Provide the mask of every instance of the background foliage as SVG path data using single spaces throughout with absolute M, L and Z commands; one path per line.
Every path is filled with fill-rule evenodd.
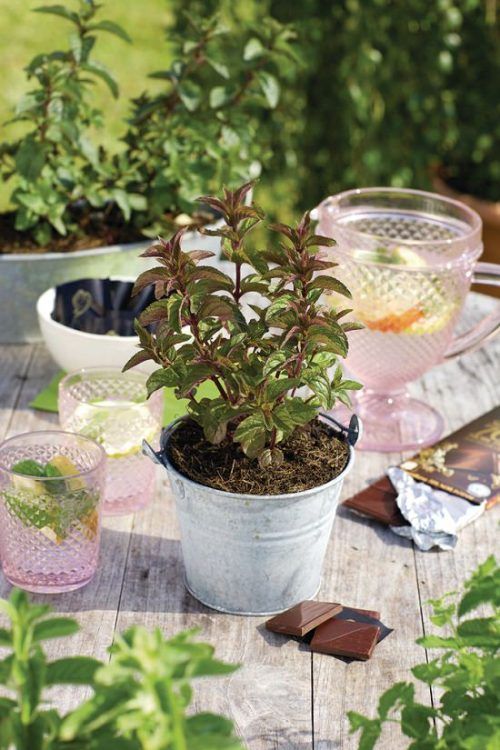
M 305 210 L 327 194 L 356 185 L 387 184 L 429 188 L 431 167 L 442 163 L 453 186 L 495 200 L 500 199 L 500 75 L 499 10 L 497 0 L 408 0 L 404 3 L 393 0 L 303 0 L 300 4 L 281 0 L 145 0 L 140 4 L 105 0 L 105 16 L 125 26 L 136 42 L 124 52 L 120 40 L 108 39 L 99 56 L 116 72 L 123 97 L 113 102 L 102 88 L 96 98 L 98 105 L 106 102 L 107 128 L 103 141 L 110 143 L 122 129 L 123 118 L 128 114 L 127 100 L 143 92 L 146 72 L 164 68 L 171 62 L 169 47 L 163 44 L 164 26 L 172 21 L 182 30 L 181 9 L 198 16 L 219 8 L 225 14 L 257 20 L 268 9 L 279 20 L 292 22 L 300 34 L 303 68 L 285 92 L 275 126 L 274 165 L 259 190 L 260 201 L 287 221 L 294 207 Z M 0 61 L 4 80 L 0 95 L 0 122 L 5 120 L 24 83 L 21 67 L 35 53 L 64 38 L 63 26 L 38 24 L 36 34 L 28 11 L 38 2 L 0 0 Z

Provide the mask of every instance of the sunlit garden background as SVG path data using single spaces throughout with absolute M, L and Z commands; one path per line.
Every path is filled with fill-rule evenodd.
M 500 176 L 500 60 L 497 3 L 491 0 L 409 0 L 403 4 L 385 0 L 304 0 L 298 4 L 279 0 L 249 0 L 227 3 L 222 0 L 146 0 L 137 4 L 106 0 L 104 16 L 121 24 L 134 40 L 130 46 L 110 34 L 99 42 L 99 58 L 113 71 L 120 85 L 120 99 L 113 100 L 103 85 L 96 89 L 96 102 L 105 109 L 106 125 L 100 136 L 112 148 L 120 147 L 117 140 L 123 130 L 131 98 L 160 84 L 145 78 L 150 71 L 166 68 L 171 60 L 170 34 L 187 23 L 185 15 L 198 18 L 219 10 L 231 24 L 269 12 L 280 21 L 292 24 L 298 37 L 294 45 L 300 66 L 294 66 L 278 106 L 272 159 L 262 178 L 260 197 L 268 209 L 290 212 L 294 205 L 305 209 L 329 193 L 353 186 L 385 184 L 430 188 L 433 170 L 443 166 L 447 180 L 458 190 L 496 201 Z M 29 14 L 37 2 L 1 0 L 0 51 L 2 82 L 0 93 L 0 120 L 6 121 L 26 84 L 23 68 L 35 53 L 52 49 L 66 40 L 68 29 L 64 19 Z M 17 124 L 7 131 L 14 136 Z

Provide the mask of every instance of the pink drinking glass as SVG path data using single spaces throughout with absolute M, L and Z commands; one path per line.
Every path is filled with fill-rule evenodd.
M 123 372 L 118 368 L 88 368 L 68 375 L 59 383 L 59 412 L 60 424 L 64 429 L 86 435 L 101 444 L 107 455 L 106 479 L 103 508 L 104 514 L 119 515 L 135 512 L 147 506 L 153 498 L 156 479 L 155 465 L 142 454 L 142 441 L 146 440 L 154 445 L 158 444 L 162 424 L 163 396 L 161 391 L 154 392 L 148 400 L 146 384 L 147 376 L 139 372 Z
M 88 438 L 60 431 L 41 431 L 17 435 L 0 444 L 0 551 L 3 573 L 10 583 L 31 592 L 46 593 L 60 593 L 80 588 L 89 582 L 94 575 L 98 561 L 101 521 L 101 500 L 103 491 L 106 456 L 101 447 Z M 36 477 L 12 470 L 20 461 L 31 461 L 42 467 L 50 462 L 59 469 L 58 476 Z
M 500 265 L 477 262 L 482 250 L 481 236 L 482 224 L 478 214 L 460 202 L 427 192 L 394 188 L 367 188 L 344 192 L 326 199 L 317 207 L 318 233 L 335 239 L 337 244 L 329 252 L 339 265 L 333 270 L 352 292 L 353 318 L 364 324 L 364 329 L 350 334 L 347 368 L 365 387 L 356 395 L 354 409 L 363 421 L 363 437 L 357 445 L 366 450 L 399 451 L 419 448 L 435 442 L 443 431 L 443 420 L 439 413 L 423 402 L 410 398 L 405 386 L 435 365 L 475 349 L 500 329 L 500 307 L 465 334 L 455 337 L 454 329 L 472 282 L 500 285 Z M 330 299 L 332 305 L 338 305 L 339 299 L 333 294 Z

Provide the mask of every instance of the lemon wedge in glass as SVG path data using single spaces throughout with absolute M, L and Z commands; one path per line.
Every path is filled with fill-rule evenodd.
M 112 459 L 124 458 L 141 452 L 143 439 L 152 442 L 156 438 L 159 428 L 157 422 L 151 413 L 147 404 L 130 401 L 108 401 L 104 400 L 99 402 L 79 405 L 73 414 L 71 421 L 71 428 L 88 437 L 92 438 L 104 448 L 108 457 Z

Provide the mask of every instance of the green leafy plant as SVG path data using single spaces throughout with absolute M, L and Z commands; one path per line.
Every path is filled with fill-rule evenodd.
M 97 19 L 101 6 L 92 0 L 75 0 L 76 11 L 65 5 L 42 6 L 35 11 L 59 17 L 71 25 L 68 48 L 37 55 L 26 68 L 27 78 L 33 86 L 21 100 L 11 121 L 26 124 L 27 130 L 15 141 L 0 143 L 0 175 L 12 185 L 11 202 L 16 210 L 3 219 L 8 241 L 15 247 L 33 242 L 43 247 L 58 239 L 57 249 L 71 249 L 79 238 L 85 238 L 90 246 L 138 239 L 172 226 L 213 220 L 213 211 L 200 211 L 195 219 L 191 216 L 195 195 L 217 189 L 222 182 L 233 185 L 258 174 L 271 153 L 266 129 L 260 132 L 260 120 L 279 103 L 281 74 L 294 60 L 292 31 L 269 17 L 261 17 L 258 24 L 249 21 L 227 26 L 216 16 L 189 23 L 185 31 L 176 38 L 175 58 L 169 68 L 151 74 L 151 78 L 165 82 L 162 92 L 154 95 L 146 92 L 134 100 L 128 126 L 120 142 L 107 151 L 94 137 L 104 123 L 104 113 L 95 106 L 92 95 L 95 84 L 104 81 L 113 97 L 118 97 L 118 86 L 111 72 L 93 57 L 98 35 L 110 33 L 130 42 L 128 34 L 115 22 Z
M 69 48 L 37 55 L 26 68 L 27 78 L 34 85 L 19 103 L 12 121 L 25 123 L 28 131 L 15 141 L 0 144 L 1 175 L 6 181 L 12 178 L 13 190 L 10 201 L 16 206 L 14 228 L 43 245 L 49 242 L 54 231 L 60 235 L 74 233 L 88 222 L 91 209 L 104 206 L 113 196 L 113 191 L 104 189 L 106 170 L 103 152 L 92 142 L 91 129 L 102 126 L 104 116 L 92 103 L 93 86 L 99 81 L 104 81 L 114 97 L 118 96 L 118 87 L 110 72 L 93 56 L 97 35 L 109 32 L 128 41 L 128 37 L 121 27 L 110 21 L 95 19 L 100 7 L 95 2 L 80 0 L 76 12 L 62 5 L 41 6 L 36 12 L 58 16 L 70 23 Z
M 500 11 L 497 0 L 472 0 L 458 4 L 459 19 L 446 78 L 447 103 L 445 125 L 437 156 L 442 168 L 441 176 L 458 191 L 492 201 L 500 201 L 500 98 L 498 94 L 498 81 L 500 77 Z
M 417 750 L 494 750 L 500 745 L 500 714 L 499 710 L 500 672 L 497 654 L 500 648 L 500 567 L 491 555 L 475 572 L 465 584 L 465 592 L 457 605 L 450 600 L 451 593 L 430 602 L 433 608 L 432 622 L 437 626 L 447 628 L 446 636 L 428 635 L 416 641 L 426 648 L 442 650 L 441 656 L 412 668 L 413 676 L 435 690 L 433 706 L 417 703 L 413 683 L 397 682 L 380 697 L 377 718 L 370 719 L 355 712 L 348 712 L 352 732 L 361 731 L 360 750 L 371 750 L 379 740 L 384 722 L 399 721 L 403 733 L 412 740 L 408 747 Z M 470 614 L 480 606 L 485 610 L 483 616 L 470 618 Z
M 181 247 L 182 231 L 178 231 L 169 241 L 159 240 L 142 255 L 159 259 L 159 266 L 140 275 L 134 287 L 135 294 L 153 283 L 157 299 L 141 315 L 136 327 L 142 349 L 127 362 L 126 369 L 150 359 L 162 366 L 147 380 L 150 393 L 164 386 L 173 387 L 178 398 L 187 398 L 189 415 L 203 428 L 206 440 L 217 444 L 226 439 L 240 444 L 245 454 L 265 465 L 283 460 L 279 444 L 298 428 L 314 420 L 322 407 L 330 410 L 337 399 L 348 404 L 348 391 L 361 386 L 344 378 L 337 358 L 347 355 L 347 331 L 359 327 L 356 323 L 340 321 L 349 310 L 322 305 L 320 299 L 325 289 L 350 297 L 348 289 L 332 275 L 317 273 L 330 270 L 336 265 L 317 248 L 334 244 L 331 239 L 315 235 L 308 214 L 294 227 L 280 224 L 270 227 L 282 238 L 279 245 L 258 251 L 249 241 L 249 235 L 262 221 L 264 212 L 254 203 L 246 204 L 253 183 L 247 183 L 234 191 L 225 189 L 223 198 L 204 196 L 198 200 L 219 213 L 225 223 L 218 229 L 201 231 L 221 238 L 223 254 L 235 270 L 233 276 L 199 263 L 213 253 L 196 251 L 184 252 Z M 198 385 L 211 380 L 219 392 L 216 398 L 197 398 Z M 260 295 L 247 306 L 251 314 L 245 317 L 244 297 L 251 293 Z M 152 323 L 157 325 L 153 334 L 145 327 Z M 304 386 L 309 389 L 305 396 L 298 393 Z
M 408 0 L 396 4 L 393 0 L 348 0 L 342 2 L 271 0 L 233 0 L 231 7 L 239 18 L 265 10 L 273 17 L 300 30 L 298 49 L 305 64 L 295 71 L 296 81 L 284 91 L 278 117 L 280 126 L 274 137 L 271 197 L 280 194 L 279 211 L 296 196 L 296 206 L 310 208 L 329 194 L 352 188 L 382 184 L 432 190 L 432 170 L 442 165 L 443 176 L 457 190 L 495 201 L 499 201 L 500 139 L 500 100 L 497 83 L 500 76 L 500 12 L 497 0 Z M 221 5 L 220 0 L 176 0 L 177 6 L 194 13 Z
M 216 15 L 195 20 L 198 15 L 189 15 L 181 32 L 175 36 L 175 57 L 169 68 L 151 74 L 152 78 L 164 81 L 165 89 L 155 96 L 145 93 L 135 100 L 129 129 L 125 136 L 127 169 L 124 176 L 133 175 L 125 187 L 125 192 L 135 191 L 143 195 L 147 208 L 143 214 L 136 214 L 135 219 L 141 229 L 153 235 L 165 228 L 165 219 L 174 219 L 182 211 L 188 214 L 180 219 L 185 223 L 192 221 L 193 201 L 199 193 L 218 190 L 221 184 L 236 186 L 246 179 L 259 175 L 263 163 L 270 159 L 269 144 L 260 129 L 267 110 L 276 109 L 280 96 L 280 78 L 287 64 L 295 60 L 293 46 L 294 32 L 269 17 L 260 17 L 258 23 L 246 22 L 230 25 Z M 117 171 L 122 172 L 122 157 L 116 157 Z
M 9 600 L 0 600 L 0 611 L 10 619 L 10 628 L 0 628 L 0 645 L 10 651 L 0 662 L 0 684 L 6 689 L 0 700 L 0 750 L 35 750 L 237 750 L 242 750 L 242 745 L 233 733 L 232 723 L 223 717 L 208 713 L 185 715 L 192 698 L 191 680 L 200 677 L 229 674 L 237 668 L 214 659 L 214 647 L 194 640 L 194 631 L 186 631 L 166 640 L 159 629 L 151 633 L 140 627 L 132 627 L 116 639 L 110 650 L 111 656 L 109 664 L 83 655 L 48 660 L 43 647 L 45 640 L 73 635 L 80 628 L 74 619 L 51 615 L 49 606 L 30 604 L 25 594 L 14 589 Z M 92 695 L 71 712 L 63 716 L 50 705 L 46 689 L 56 685 L 83 685 L 92 688 Z

